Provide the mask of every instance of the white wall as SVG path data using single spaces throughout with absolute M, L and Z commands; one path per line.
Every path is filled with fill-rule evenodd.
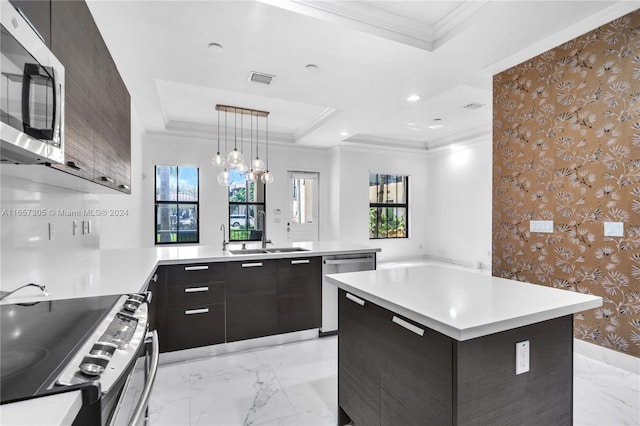
M 333 194 L 332 202 L 338 203 L 339 240 L 346 242 L 378 247 L 383 251 L 377 256 L 381 260 L 385 260 L 425 255 L 424 247 L 426 231 L 425 217 L 429 206 L 426 199 L 425 190 L 428 179 L 426 164 L 426 154 L 411 152 L 377 151 L 359 149 L 347 147 L 338 147 L 332 157 L 339 159 L 338 164 L 334 164 L 334 188 L 339 190 L 338 194 Z M 369 223 L 369 173 L 409 175 L 409 239 L 370 240 L 368 227 Z
M 490 267 L 491 262 L 492 186 L 492 150 L 491 137 L 467 144 L 459 144 L 453 149 L 446 149 L 429 155 L 426 162 L 427 178 L 423 193 L 427 204 L 423 220 L 426 224 L 424 244 L 426 253 L 433 256 L 472 263 L 479 261 L 486 267 Z
M 211 164 L 211 158 L 215 155 L 216 147 L 213 140 L 154 134 L 144 134 L 143 139 L 142 181 L 143 191 L 142 224 L 143 246 L 154 246 L 154 227 L 154 165 L 187 165 L 199 167 L 200 189 L 200 245 L 221 246 L 222 240 L 221 224 L 228 225 L 228 209 L 227 188 L 217 184 L 217 176 L 220 170 Z M 274 175 L 274 182 L 267 186 L 267 236 L 276 245 L 286 243 L 287 181 L 287 171 L 311 171 L 320 173 L 320 239 L 329 239 L 332 228 L 327 200 L 329 200 L 329 151 L 297 147 L 277 146 L 271 145 L 269 149 L 270 170 Z M 280 216 L 275 214 L 276 208 L 281 210 Z

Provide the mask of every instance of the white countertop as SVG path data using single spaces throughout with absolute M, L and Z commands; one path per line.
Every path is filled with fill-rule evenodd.
M 601 297 L 495 277 L 436 265 L 422 266 L 327 275 L 329 280 L 344 290 L 457 340 L 462 341 L 555 318 L 602 306 Z
M 279 248 L 297 246 L 308 250 L 299 252 L 234 255 L 217 247 L 196 245 L 190 246 L 164 246 L 136 249 L 86 250 L 80 256 L 70 257 L 57 256 L 54 260 L 40 259 L 36 274 L 31 271 L 23 278 L 11 276 L 11 289 L 32 282 L 45 285 L 50 293 L 47 297 L 33 287 L 23 289 L 1 301 L 0 304 L 5 304 L 122 294 L 138 292 L 145 287 L 158 265 L 164 265 L 200 262 L 225 262 L 242 260 L 289 258 L 370 252 L 380 252 L 379 248 L 348 244 L 333 241 L 311 242 L 278 245 Z M 229 248 L 240 248 L 240 244 L 233 243 Z M 252 248 L 257 247 L 255 243 L 247 245 Z
M 19 425 L 34 426 L 71 425 L 82 407 L 82 395 L 80 390 L 34 398 L 7 404 L 0 405 L 0 424 L 7 426 L 15 426 Z

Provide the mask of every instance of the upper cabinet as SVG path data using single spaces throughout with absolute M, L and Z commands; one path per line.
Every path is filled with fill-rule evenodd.
M 22 12 L 23 16 L 28 20 L 46 43 L 47 47 L 51 47 L 51 4 L 49 0 L 9 0 L 14 7 Z
M 65 163 L 51 166 L 65 172 L 124 193 L 130 193 L 131 145 L 130 96 L 86 3 L 78 0 L 64 1 L 23 1 L 11 1 L 16 7 L 20 8 L 37 29 L 48 34 L 50 47 L 54 55 L 61 61 L 65 68 Z M 49 19 L 45 16 L 48 9 Z

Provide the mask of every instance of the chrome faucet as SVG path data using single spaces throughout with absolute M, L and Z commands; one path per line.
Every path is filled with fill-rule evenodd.
M 226 241 L 226 234 L 225 225 L 223 224 L 221 224 L 220 229 L 221 230 L 223 234 L 222 249 L 223 251 L 227 250 L 227 247 L 229 243 L 230 242 Z
M 21 289 L 27 287 L 32 286 L 36 287 L 41 290 L 44 294 L 46 296 L 50 295 L 49 294 L 49 293 L 46 289 L 46 285 L 38 285 L 33 283 L 29 283 L 29 284 L 24 285 L 17 288 L 11 291 L 0 291 L 0 300 L 2 300 Z
M 267 240 L 266 235 L 266 227 L 267 229 L 266 222 L 266 213 L 263 209 L 258 211 L 258 216 L 262 215 L 263 220 L 262 221 L 262 229 L 261 246 L 264 250 L 265 249 L 267 244 L 272 244 L 271 240 Z

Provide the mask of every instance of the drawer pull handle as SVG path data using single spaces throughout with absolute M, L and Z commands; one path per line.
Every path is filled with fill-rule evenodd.
M 310 260 L 308 259 L 305 259 L 301 260 L 291 260 L 291 262 L 289 262 L 293 265 L 302 264 L 309 264 L 310 262 Z
M 158 280 L 158 275 L 156 274 L 155 273 L 152 279 L 150 279 L 154 282 L 157 282 Z
M 101 179 L 102 181 L 107 182 L 113 184 L 114 182 L 115 181 L 111 178 L 107 176 L 102 176 Z
M 424 329 L 422 329 L 398 317 L 394 316 L 393 315 L 392 322 L 393 322 L 420 336 L 424 336 Z
M 183 269 L 186 271 L 193 271 L 208 270 L 208 265 L 202 265 L 200 266 L 187 266 Z
M 242 268 L 257 267 L 261 267 L 264 265 L 261 262 L 259 263 L 244 263 L 242 264 Z
M 127 190 L 131 190 L 130 189 L 129 185 L 125 184 L 122 184 L 118 185 L 119 188 Z
M 357 297 L 350 294 L 351 293 L 346 293 L 346 297 L 356 303 L 364 307 L 365 301 Z
M 204 308 L 200 309 L 196 309 L 188 310 L 184 311 L 185 315 L 190 315 L 197 314 L 208 313 L 209 312 L 209 308 Z
M 186 293 L 205 292 L 209 291 L 209 287 L 205 286 L 206 287 L 199 287 L 185 288 L 184 291 Z

